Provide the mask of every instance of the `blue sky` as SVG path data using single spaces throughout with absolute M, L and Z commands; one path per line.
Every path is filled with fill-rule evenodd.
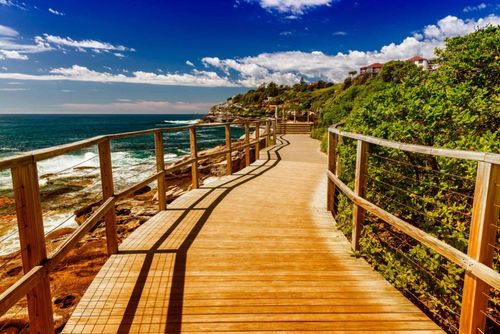
M 310 81 L 318 80 L 341 81 L 349 72 L 369 63 L 408 58 L 415 55 L 432 57 L 434 48 L 443 45 L 444 38 L 472 32 L 477 26 L 500 23 L 500 1 L 472 1 L 450 0 L 431 1 L 315 0 L 120 1 L 72 0 L 34 1 L 0 0 L 0 113 L 186 113 L 207 111 L 209 106 L 237 93 L 270 81 L 291 85 L 302 77 Z

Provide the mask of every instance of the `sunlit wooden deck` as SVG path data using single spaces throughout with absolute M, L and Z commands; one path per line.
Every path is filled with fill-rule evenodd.
M 318 151 L 318 144 L 306 135 L 285 135 L 278 146 L 260 152 L 260 160 L 243 170 L 185 194 L 134 232 L 120 247 L 120 253 L 111 256 L 85 294 L 64 329 L 63 333 L 117 333 L 242 332 L 287 332 L 370 333 L 441 333 L 439 327 L 377 273 L 363 260 L 351 256 L 350 244 L 340 231 L 336 230 L 332 216 L 325 208 L 326 186 L 326 157 Z

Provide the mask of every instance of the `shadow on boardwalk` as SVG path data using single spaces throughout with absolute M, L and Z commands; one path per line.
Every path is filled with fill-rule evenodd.
M 263 158 L 239 172 L 186 193 L 131 234 L 121 245 L 119 254 L 111 256 L 84 295 L 64 329 L 64 333 L 100 333 L 261 332 L 293 332 L 322 331 L 330 333 L 443 333 L 432 321 L 361 259 L 351 256 L 350 245 L 344 235 L 336 229 L 331 214 L 325 210 L 325 180 L 326 158 L 317 149 L 318 143 L 305 135 L 286 135 L 278 140 L 280 144 L 260 153 Z
M 236 178 L 221 184 L 218 184 L 216 188 L 210 185 L 211 190 L 200 197 L 187 208 L 183 209 L 174 208 L 166 210 L 182 210 L 182 214 L 175 222 L 153 245 L 150 250 L 145 252 L 141 250 L 128 250 L 119 252 L 122 254 L 139 254 L 146 253 L 146 257 L 142 266 L 139 276 L 132 293 L 131 298 L 126 308 L 125 313 L 127 316 L 123 318 L 118 329 L 118 333 L 129 333 L 131 328 L 133 318 L 137 309 L 152 264 L 153 258 L 156 253 L 175 253 L 175 258 L 172 279 L 167 317 L 167 325 L 165 329 L 165 333 L 181 333 L 183 301 L 184 299 L 185 277 L 186 263 L 188 250 L 213 211 L 222 200 L 235 188 L 261 175 L 277 165 L 281 159 L 279 153 L 281 149 L 290 143 L 281 136 L 279 139 L 280 144 L 272 148 L 266 152 L 267 160 L 262 160 L 263 164 L 254 168 L 246 169 L 234 174 Z M 205 209 L 203 214 L 186 236 L 178 249 L 172 250 L 160 250 L 160 247 L 174 231 L 184 220 L 191 210 L 196 210 L 196 206 L 213 193 L 216 189 L 224 189 L 210 205 Z M 271 154 L 273 154 L 277 157 L 271 161 Z M 268 161 L 273 163 L 267 166 Z M 251 177 L 243 177 L 247 175 L 251 175 Z M 202 186 L 201 189 L 207 189 Z

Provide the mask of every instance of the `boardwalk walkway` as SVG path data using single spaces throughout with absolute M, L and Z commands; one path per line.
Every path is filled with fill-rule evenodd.
M 260 159 L 244 170 L 185 194 L 139 228 L 121 245 L 119 254 L 111 256 L 87 291 L 64 329 L 64 333 L 117 333 L 242 332 L 249 331 L 266 332 L 321 331 L 331 333 L 441 333 L 438 327 L 380 276 L 363 260 L 352 257 L 349 243 L 341 233 L 335 229 L 332 217 L 325 209 L 325 179 L 326 157 L 318 151 L 318 144 L 306 135 L 285 135 L 281 144 L 261 153 Z

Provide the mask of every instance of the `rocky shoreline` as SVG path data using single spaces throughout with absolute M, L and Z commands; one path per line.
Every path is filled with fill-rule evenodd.
M 99 270 L 107 259 L 105 232 L 102 222 L 92 231 L 83 237 L 76 246 L 58 265 L 50 274 L 50 282 L 56 331 L 59 332 L 64 326 L 77 304 Z M 118 202 L 115 208 L 117 217 L 117 230 L 119 243 L 137 228 L 157 213 L 157 189 L 146 186 L 128 197 Z M 0 318 L 0 334 L 29 333 L 27 318 L 27 301 L 24 297 L 8 312 Z M 208 150 L 199 152 L 199 175 L 202 183 L 207 183 L 214 179 L 225 175 L 226 169 L 225 155 L 203 159 L 203 156 L 224 150 L 225 146 L 221 145 Z M 22 277 L 23 273 L 21 260 L 18 252 L 0 257 L 0 292 L 4 291 Z M 167 188 L 167 204 L 191 189 L 191 170 L 189 165 L 166 176 Z M 80 186 L 87 184 L 89 180 L 71 180 L 64 191 L 45 194 L 51 199 L 50 204 L 44 205 L 54 209 L 59 206 L 71 207 L 70 203 L 66 202 L 63 195 Z M 49 254 L 73 232 L 75 228 L 67 227 L 61 227 L 47 234 L 46 239 L 47 250 Z M 101 201 L 93 201 L 74 210 L 75 220 L 80 225 L 99 205 Z M 233 172 L 245 167 L 244 150 L 232 152 Z M 244 144 L 243 139 L 232 143 L 235 147 Z M 170 165 L 174 166 L 183 162 L 190 157 L 186 157 Z M 1 201 L 9 201 L 2 196 Z M 251 153 L 252 158 L 254 154 L 253 147 Z

